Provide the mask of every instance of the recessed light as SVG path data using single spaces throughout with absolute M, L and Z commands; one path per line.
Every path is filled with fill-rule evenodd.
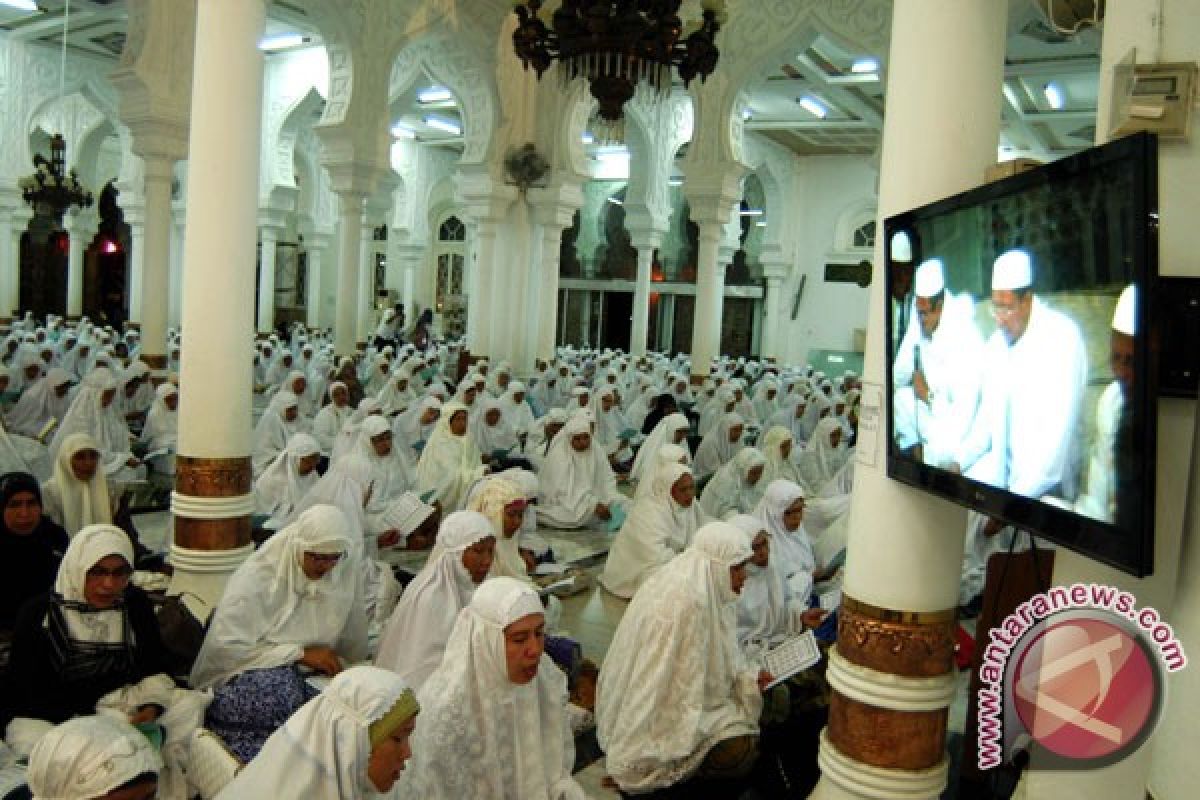
M 458 136 L 462 134 L 462 129 L 460 125 L 453 121 L 435 116 L 426 116 L 423 121 L 428 127 L 445 132 L 454 136 Z
M 392 126 L 391 131 L 392 135 L 396 138 L 415 140 L 416 136 L 416 131 L 407 124 L 398 122 Z
M 268 52 L 275 52 L 299 46 L 306 43 L 307 39 L 303 35 L 295 33 L 289 33 L 262 38 L 259 44 L 259 49 Z
M 822 103 L 812 96 L 806 95 L 798 98 L 799 105 L 811 114 L 822 119 L 828 115 L 828 109 Z
M 761 217 L 764 213 L 764 209 L 741 209 L 739 215 L 745 217 Z
M 34 0 L 0 0 L 0 5 L 8 6 L 17 10 L 35 12 L 40 10 Z
M 417 99 L 419 103 L 424 104 L 444 103 L 454 101 L 454 95 L 448 88 L 437 86 L 433 86 L 417 92 Z
M 1043 89 L 1043 93 L 1050 108 L 1056 111 L 1062 110 L 1065 106 L 1065 95 L 1061 86 L 1053 81 L 1045 85 Z
M 872 57 L 864 57 L 854 60 L 851 66 L 851 72 L 855 74 L 868 74 L 877 73 L 880 68 L 880 64 L 878 60 Z
M 583 144 L 589 145 L 595 143 L 595 137 L 591 132 L 585 131 L 582 135 L 581 139 Z

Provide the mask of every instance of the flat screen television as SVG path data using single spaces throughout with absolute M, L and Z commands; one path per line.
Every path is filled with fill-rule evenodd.
M 1140 577 L 1152 572 L 1156 452 L 1156 366 L 1148 321 L 1154 321 L 1157 268 L 1157 142 L 1152 135 L 1137 134 L 886 219 L 888 476 L 949 499 Z

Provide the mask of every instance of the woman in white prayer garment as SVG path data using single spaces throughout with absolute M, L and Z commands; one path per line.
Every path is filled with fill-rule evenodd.
M 755 390 L 752 402 L 755 416 L 761 426 L 766 426 L 778 410 L 779 402 L 779 389 L 777 381 L 767 379 L 760 382 Z
M 526 494 L 521 484 L 507 477 L 487 476 L 472 488 L 467 501 L 467 509 L 484 515 L 490 522 L 496 541 L 495 556 L 490 573 L 491 577 L 504 576 L 528 582 L 531 563 L 526 560 L 521 552 L 521 535 L 523 531 L 527 505 Z
M 804 421 L 810 401 L 804 396 L 797 396 L 788 400 L 778 412 L 766 423 L 773 428 L 782 428 L 789 432 L 794 448 L 803 449 L 808 439 L 803 436 L 804 428 Z
M 518 381 L 511 381 L 501 399 L 503 412 L 507 422 L 519 436 L 530 434 L 536 424 L 532 410 L 526 400 L 526 385 Z
M 64 528 L 69 536 L 73 537 L 86 526 L 101 523 L 111 523 L 114 501 L 106 476 L 100 466 L 100 452 L 97 443 L 87 433 L 79 432 L 66 437 L 60 445 L 52 476 L 41 488 L 45 515 Z
M 666 445 L 677 445 L 687 450 L 687 436 L 691 426 L 687 417 L 680 413 L 675 413 L 664 417 L 641 446 L 634 460 L 630 475 L 630 479 L 639 483 L 653 477 L 659 451 Z
M 259 476 L 281 452 L 285 450 L 292 435 L 300 431 L 296 424 L 299 412 L 298 398 L 291 391 L 281 390 L 275 394 L 270 403 L 255 427 L 252 460 L 253 475 Z
M 695 484 L 689 468 L 676 462 L 660 465 L 652 480 L 646 482 L 649 488 L 637 498 L 627 519 L 613 541 L 600 582 L 610 593 L 623 598 L 630 598 L 654 572 L 687 548 L 696 532 L 708 519 L 695 501 Z
M 743 418 L 737 414 L 730 413 L 723 416 L 704 437 L 696 451 L 694 470 L 697 480 L 704 481 L 714 474 L 721 466 L 730 462 L 744 446 L 742 440 L 745 427 Z
M 380 512 L 383 506 L 403 494 L 415 488 L 416 482 L 413 467 L 405 456 L 394 447 L 394 439 L 390 422 L 382 415 L 370 415 L 362 422 L 358 435 L 358 442 L 354 450 L 345 457 L 359 459 L 369 466 L 371 474 L 372 494 L 367 510 L 368 515 Z
M 409 773 L 397 788 L 396 797 L 405 800 L 585 800 L 587 795 L 571 776 L 574 759 L 574 743 L 566 717 L 567 679 L 544 652 L 544 610 L 536 591 L 520 581 L 504 577 L 486 580 L 460 613 L 447 643 L 444 659 L 420 690 L 421 721 L 413 740 L 414 755 Z
M 845 463 L 846 457 L 840 447 L 843 433 L 841 423 L 837 418 L 830 416 L 820 420 L 804 452 L 797 460 L 797 466 L 804 486 L 808 494 L 816 495 Z
M 384 415 L 390 419 L 406 411 L 417 398 L 410 386 L 412 376 L 407 369 L 402 367 L 392 374 L 384 387 L 377 396 Z
M 764 484 L 762 480 L 767 460 L 758 450 L 748 447 L 738 452 L 734 459 L 720 467 L 705 487 L 699 499 L 699 504 L 706 514 L 715 519 L 726 519 L 737 514 L 753 511 L 762 495 Z
M 784 426 L 777 425 L 768 429 L 761 441 L 758 448 L 763 455 L 766 462 L 761 481 L 763 487 L 775 480 L 788 480 L 799 483 L 800 479 L 799 470 L 792 458 L 795 451 L 795 440 L 793 434 Z
M 460 511 L 448 515 L 443 522 L 434 549 L 425 565 L 407 586 L 383 632 L 374 665 L 396 672 L 410 685 L 419 691 L 431 673 L 441 664 L 446 645 L 460 611 L 466 607 L 476 589 L 486 579 L 493 564 L 496 540 L 491 522 L 477 511 Z
M 772 555 L 767 524 L 754 515 L 740 514 L 728 521 L 743 530 L 751 538 L 753 555 L 747 567 L 746 582 L 738 599 L 737 616 L 739 645 L 748 656 L 756 656 L 766 647 L 774 646 L 791 635 L 819 625 L 826 613 L 820 608 L 808 609 L 808 599 L 795 597 L 779 573 Z
M 733 389 L 727 385 L 719 388 L 714 397 L 705 407 L 700 417 L 697 432 L 700 436 L 706 436 L 727 414 L 736 413 L 736 402 Z
M 609 388 L 601 388 L 594 391 L 591 409 L 595 417 L 594 445 L 602 450 L 615 470 L 627 471 L 634 457 L 628 438 L 622 438 L 622 434 L 630 430 L 617 405 L 615 389 Z
M 776 570 L 792 594 L 807 606 L 813 591 L 814 584 L 830 576 L 831 571 L 820 568 L 815 557 L 812 540 L 803 526 L 806 498 L 804 490 L 798 485 L 789 481 L 777 480 L 769 485 L 754 514 L 765 526 L 770 537 L 771 557 Z
M 468 433 L 468 409 L 457 401 L 443 405 L 439 422 L 421 454 L 416 473 L 417 490 L 427 502 L 439 502 L 446 512 L 462 510 L 468 489 L 485 471 L 480 452 Z
M 147 737 L 127 722 L 107 716 L 85 716 L 69 720 L 47 732 L 34 746 L 30 754 L 27 781 L 34 800 L 151 800 L 157 796 L 158 775 L 162 767 L 161 758 Z
M 173 383 L 163 382 L 154 391 L 154 400 L 146 417 L 140 438 L 147 448 L 148 452 L 146 459 L 148 465 L 154 472 L 166 475 L 173 475 L 175 471 L 175 455 L 178 437 L 178 389 Z
M 432 394 L 425 397 L 406 412 L 396 417 L 392 429 L 396 442 L 401 448 L 404 454 L 414 465 L 418 462 L 421 451 L 434 431 L 442 406 L 442 401 Z
M 341 381 L 330 382 L 328 390 L 329 401 L 317 414 L 313 422 L 312 433 L 320 444 L 323 455 L 328 456 L 332 454 L 335 441 L 343 426 L 349 419 L 353 411 L 349 404 L 349 394 L 347 386 Z
M 748 774 L 756 757 L 762 698 L 761 689 L 771 678 L 746 662 L 738 647 L 735 607 L 752 551 L 749 538 L 739 527 L 716 521 L 699 529 L 688 548 L 656 573 L 637 591 L 619 624 L 602 667 L 597 688 L 597 738 L 606 755 L 606 769 L 624 793 L 644 793 L 676 785 L 692 777 L 735 778 Z
M 540 472 L 541 494 L 537 510 L 539 522 L 555 528 L 570 529 L 583 528 L 597 521 L 604 523 L 611 522 L 614 514 L 622 514 L 614 506 L 621 507 L 624 501 L 617 489 L 616 478 L 606 456 L 593 442 L 590 421 L 581 416 L 571 417 L 555 438 Z
M 319 478 L 316 468 L 320 459 L 320 446 L 316 439 L 308 434 L 299 433 L 293 435 L 287 446 L 254 483 L 256 513 L 270 517 L 262 527 L 272 530 L 280 529 L 286 520 L 292 517 L 297 507 Z
M 190 675 L 192 687 L 214 689 L 214 700 L 208 711 L 205 726 L 221 737 L 234 755 L 246 763 L 256 755 L 271 732 L 318 692 L 306 683 L 300 668 L 335 676 L 346 664 L 362 661 L 367 653 L 367 623 L 357 553 L 344 515 L 335 507 L 322 505 L 308 509 L 296 521 L 273 536 L 234 571 L 211 618 L 205 638 Z
M 517 433 L 506 418 L 502 401 L 498 398 L 489 396 L 482 400 L 483 412 L 473 424 L 471 432 L 474 442 L 482 457 L 492 461 L 502 461 L 515 454 L 519 446 Z
M 354 452 L 359 440 L 359 434 L 364 421 L 371 416 L 382 416 L 382 407 L 376 399 L 368 396 L 362 399 L 355 410 L 345 422 L 334 441 L 330 459 L 332 463 L 336 462 L 346 455 Z
M 54 367 L 49 370 L 46 375 L 24 391 L 7 416 L 7 425 L 10 432 L 17 435 L 33 438 L 37 438 L 52 419 L 61 422 L 64 418 L 69 407 L 68 391 L 72 380 L 64 369 Z
M 67 413 L 50 444 L 50 455 L 54 459 L 66 437 L 79 432 L 87 433 L 94 439 L 102 458 L 104 472 L 115 482 L 129 482 L 144 477 L 144 469 L 132 453 L 130 433 L 125 421 L 115 405 L 117 386 L 112 374 L 108 369 L 100 368 L 88 374 L 78 389 Z
M 419 707 L 413 690 L 397 675 L 371 666 L 355 666 L 336 676 L 321 694 L 297 712 L 267 740 L 261 752 L 217 796 L 218 800 L 241 800 L 284 796 L 320 800 L 366 800 L 387 796 L 397 784 L 412 753 L 410 738 L 417 724 Z
M 533 433 L 528 439 L 524 448 L 525 456 L 540 474 L 553 440 L 566 424 L 568 416 L 562 408 L 556 408 L 551 410 L 538 420 Z

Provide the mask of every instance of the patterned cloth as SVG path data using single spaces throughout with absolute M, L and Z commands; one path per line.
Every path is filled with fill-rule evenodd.
M 247 763 L 258 754 L 269 736 L 284 724 L 292 714 L 320 692 L 308 683 L 293 664 L 273 668 L 248 671 L 240 674 L 215 691 L 213 701 L 207 710 L 205 726 L 221 738 L 227 746 L 243 763 Z

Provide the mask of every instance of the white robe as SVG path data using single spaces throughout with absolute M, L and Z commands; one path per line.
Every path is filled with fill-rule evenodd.
M 577 417 L 571 419 L 555 438 L 540 473 L 541 491 L 537 514 L 540 522 L 555 528 L 572 529 L 585 527 L 593 519 L 597 504 L 609 505 L 623 501 L 617 489 L 616 479 L 608 460 L 593 441 L 585 452 L 576 452 L 571 444 L 572 436 L 590 431 L 590 422 Z

